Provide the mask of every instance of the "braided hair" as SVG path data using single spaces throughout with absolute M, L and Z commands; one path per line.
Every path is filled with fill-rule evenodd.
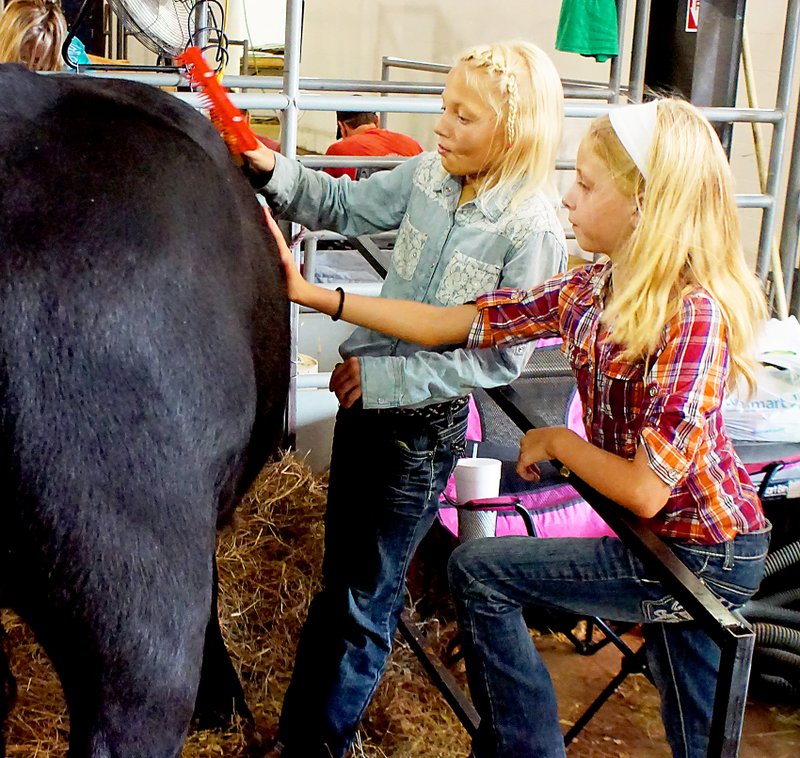
M 498 125 L 504 129 L 505 148 L 500 159 L 485 172 L 479 192 L 486 193 L 513 183 L 512 203 L 518 202 L 533 191 L 541 189 L 549 178 L 554 167 L 563 121 L 563 94 L 560 80 L 552 61 L 537 47 L 522 40 L 473 47 L 460 55 L 455 65 L 463 67 L 469 85 L 475 89 L 495 113 Z

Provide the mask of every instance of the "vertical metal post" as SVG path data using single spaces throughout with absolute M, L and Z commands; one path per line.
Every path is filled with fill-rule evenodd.
M 124 57 L 123 52 L 123 42 L 125 34 L 125 28 L 120 19 L 117 17 L 115 26 L 114 45 L 114 57 L 117 59 L 121 59 Z
M 309 234 L 306 238 L 303 245 L 304 249 L 303 260 L 303 277 L 309 281 L 314 282 L 316 273 L 316 267 L 318 239 L 314 234 Z
M 793 314 L 795 317 L 800 318 L 800 285 L 796 280 L 790 293 L 790 298 L 788 308 L 789 314 Z
M 794 73 L 797 49 L 797 37 L 800 26 L 800 0 L 789 0 L 786 18 L 776 100 L 776 109 L 782 114 L 782 118 L 775 124 L 773 131 L 765 193 L 774 200 L 777 196 L 783 160 L 783 149 L 786 134 L 792 84 Z M 770 249 L 775 227 L 776 202 L 764 209 L 759 243 L 756 272 L 762 282 L 766 282 L 769 270 Z M 782 286 L 777 281 L 775 286 Z
M 644 85 L 644 73 L 647 45 L 651 0 L 638 0 L 636 5 L 629 80 L 628 97 L 629 101 L 635 103 L 641 103 L 643 99 Z
M 192 37 L 192 43 L 201 49 L 205 49 L 208 43 L 209 34 L 208 33 L 208 8 L 206 0 L 201 0 L 195 5 L 194 12 L 194 34 Z
M 288 106 L 283 112 L 281 128 L 281 153 L 290 158 L 295 158 L 297 149 L 298 111 L 298 103 L 300 71 L 300 50 L 302 30 L 302 0 L 287 0 L 285 29 L 284 54 L 283 92 L 289 98 Z
M 390 67 L 384 56 L 381 62 L 381 82 L 389 82 L 389 75 Z M 379 112 L 379 125 L 381 129 L 386 129 L 388 114 L 384 111 Z
M 609 88 L 611 92 L 608 99 L 608 103 L 617 103 L 620 99 L 620 91 L 622 60 L 626 14 L 627 0 L 616 0 L 617 8 L 618 40 L 618 54 L 611 58 L 609 73 Z
M 800 317 L 800 287 L 795 280 L 795 271 L 797 264 L 798 234 L 800 222 L 800 119 L 796 119 L 795 124 L 785 203 L 783 214 L 780 244 L 780 254 L 783 272 L 783 283 L 790 312 Z M 793 13 L 795 17 L 794 33 L 798 33 L 797 11 L 800 6 L 799 0 L 790 0 L 790 5 L 787 11 L 787 34 L 789 30 L 788 19 Z
M 298 105 L 300 70 L 300 53 L 302 30 L 302 0 L 287 0 L 284 51 L 283 93 L 288 97 L 288 106 L 283 112 L 281 127 L 281 151 L 284 156 L 294 159 L 297 153 Z M 290 372 L 290 387 L 287 401 L 286 440 L 287 444 L 294 446 L 297 422 L 297 380 L 296 376 L 298 351 L 299 306 L 290 304 L 290 356 L 292 364 Z M 291 224 L 290 238 L 294 238 L 299 229 L 297 225 Z M 295 256 L 299 259 L 299 247 L 295 252 Z
M 755 635 L 751 632 L 741 636 L 728 638 L 721 647 L 721 657 L 707 755 L 723 758 L 736 758 L 739 754 L 739 750 L 746 704 L 746 699 L 752 659 L 755 643 Z

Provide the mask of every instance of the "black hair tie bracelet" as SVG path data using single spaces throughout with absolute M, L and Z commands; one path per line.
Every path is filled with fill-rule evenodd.
M 335 313 L 331 317 L 332 321 L 338 321 L 341 317 L 343 310 L 345 299 L 345 293 L 342 287 L 337 287 L 336 290 L 339 294 L 339 302 L 338 307 Z

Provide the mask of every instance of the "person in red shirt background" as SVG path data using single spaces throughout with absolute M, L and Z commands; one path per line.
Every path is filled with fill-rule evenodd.
M 378 116 L 375 112 L 365 112 L 337 111 L 337 140 L 326 150 L 326 155 L 343 156 L 384 156 L 388 155 L 413 156 L 423 152 L 422 147 L 412 138 L 404 134 L 380 128 Z M 354 180 L 365 177 L 376 170 L 369 168 L 348 168 L 331 167 L 323 169 L 335 178 L 346 175 Z

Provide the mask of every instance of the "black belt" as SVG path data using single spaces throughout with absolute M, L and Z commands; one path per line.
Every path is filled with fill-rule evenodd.
M 451 400 L 419 407 L 395 407 L 384 409 L 377 409 L 378 413 L 400 418 L 416 419 L 421 420 L 431 420 L 444 418 L 449 414 L 454 414 L 467 406 L 469 399 L 469 395 Z

